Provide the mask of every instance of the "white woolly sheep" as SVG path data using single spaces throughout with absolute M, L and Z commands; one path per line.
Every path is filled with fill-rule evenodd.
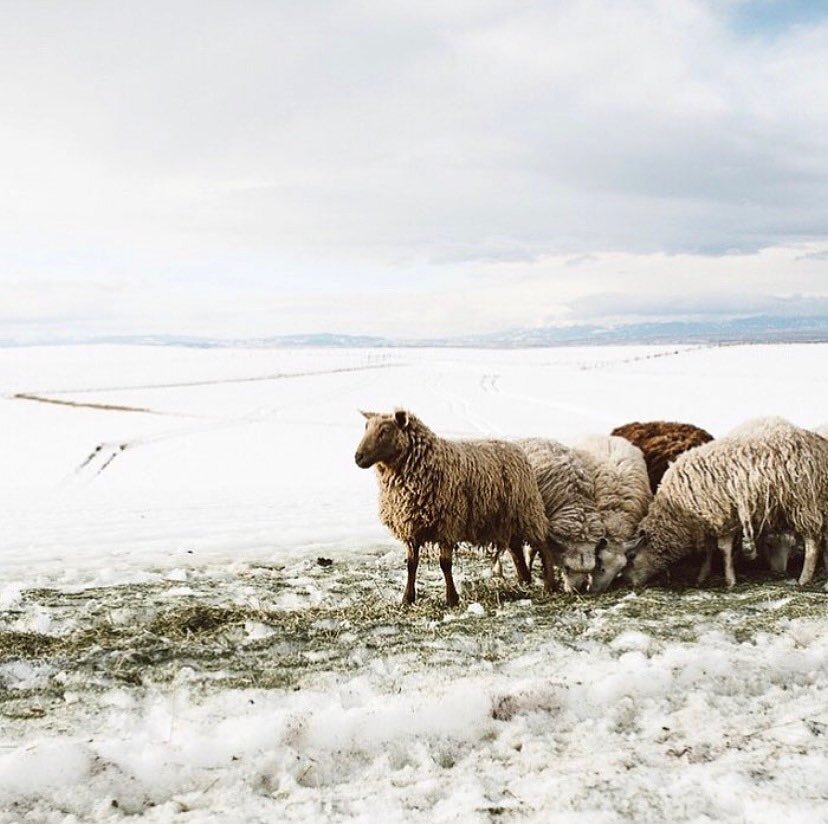
M 577 591 L 588 588 L 602 592 L 616 576 L 625 563 L 622 544 L 634 535 L 640 521 L 646 513 L 651 497 L 646 465 L 641 451 L 623 438 L 594 435 L 574 447 L 569 447 L 552 440 L 530 439 L 519 441 L 534 469 L 549 524 L 548 541 L 543 549 L 545 585 L 548 591 L 553 586 L 552 567 L 560 566 L 566 591 Z
M 548 592 L 554 589 L 554 567 L 560 566 L 567 591 L 575 589 L 576 583 L 587 580 L 594 570 L 596 545 L 603 538 L 604 530 L 595 501 L 592 467 L 581 453 L 556 441 L 548 439 L 532 438 L 516 441 L 517 445 L 523 450 L 534 472 L 545 510 L 548 526 L 545 543 L 535 548 L 542 554 L 545 587 Z
M 591 436 L 577 443 L 575 447 L 592 469 L 595 503 L 603 525 L 605 542 L 596 551 L 596 570 L 593 576 L 591 592 L 603 592 L 617 576 L 627 563 L 623 544 L 635 536 L 640 523 L 646 514 L 653 497 L 651 490 L 647 464 L 641 450 L 623 437 L 609 436 Z
M 509 549 L 521 580 L 528 583 L 531 578 L 524 557 L 524 543 L 536 547 L 545 542 L 547 522 L 534 474 L 523 452 L 516 445 L 496 440 L 454 441 L 440 438 L 415 416 L 399 409 L 392 414 L 362 413 L 366 419 L 365 433 L 356 451 L 355 462 L 362 468 L 375 467 L 379 488 L 379 513 L 382 521 L 394 535 L 406 544 L 408 577 L 403 599 L 404 604 L 413 603 L 416 597 L 415 584 L 420 548 L 425 544 L 437 544 L 440 552 L 440 566 L 445 578 L 447 603 L 454 607 L 459 600 L 452 576 L 453 549 L 460 543 L 494 547 L 497 552 Z
M 715 539 L 724 556 L 726 582 L 730 588 L 736 583 L 732 554 L 734 537 L 741 527 L 746 548 L 755 546 L 755 534 L 765 527 L 784 523 L 804 538 L 806 556 L 799 584 L 808 584 L 813 577 L 828 504 L 828 441 L 781 419 L 771 418 L 748 422 L 727 436 L 684 453 L 666 472 L 634 544 L 627 548 L 635 554 L 624 574 L 633 585 L 642 584 L 656 573 L 695 550 L 705 550 L 710 536 Z

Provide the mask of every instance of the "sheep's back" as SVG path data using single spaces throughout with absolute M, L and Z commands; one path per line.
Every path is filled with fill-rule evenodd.
M 593 469 L 577 451 L 551 439 L 530 438 L 518 441 L 534 472 L 549 524 L 550 536 L 562 543 L 596 541 L 603 535 L 603 526 L 596 508 Z
M 451 441 L 439 439 L 429 449 L 425 457 L 399 473 L 389 470 L 380 479 L 380 507 L 382 521 L 402 540 L 408 542 L 489 545 L 507 546 L 514 541 L 541 542 L 546 532 L 546 517 L 533 472 L 522 451 L 508 442 L 489 440 Z
M 646 463 L 641 450 L 625 439 L 617 436 L 590 436 L 577 445 L 578 450 L 592 461 L 595 501 L 608 538 L 615 541 L 624 541 L 632 537 L 641 521 L 647 513 L 652 497 Z
M 828 502 L 828 441 L 779 419 L 765 419 L 744 424 L 724 438 L 697 448 L 681 456 L 665 475 L 660 490 L 674 502 L 684 504 L 700 514 L 718 531 L 734 527 L 734 519 L 752 535 L 754 527 L 781 520 L 787 521 L 797 531 L 808 533 L 819 530 Z
M 666 421 L 653 421 L 649 422 L 635 422 L 616 427 L 611 434 L 623 438 L 641 449 L 645 459 L 652 493 L 656 491 L 668 467 L 684 452 L 713 440 L 713 436 L 705 430 L 692 424 Z
M 458 533 L 462 531 L 470 534 L 456 540 L 480 543 L 508 544 L 512 539 L 519 537 L 532 543 L 542 540 L 546 530 L 546 516 L 533 469 L 523 452 L 514 444 L 500 440 L 478 439 L 479 440 L 445 441 L 446 449 L 442 462 L 452 470 L 444 475 L 448 486 L 445 500 L 448 508 L 457 512 Z

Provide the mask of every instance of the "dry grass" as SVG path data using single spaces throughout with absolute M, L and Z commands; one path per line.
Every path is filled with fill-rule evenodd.
M 605 643 L 624 631 L 635 629 L 650 634 L 658 643 L 679 640 L 691 642 L 713 626 L 743 640 L 761 632 L 778 632 L 795 618 L 824 618 L 827 596 L 817 587 L 802 590 L 782 582 L 749 580 L 729 592 L 719 588 L 654 587 L 635 594 L 623 589 L 595 597 L 544 594 L 539 584 L 524 588 L 511 579 L 484 578 L 489 558 L 470 555 L 463 562 L 465 575 L 460 609 L 447 611 L 438 570 L 425 568 L 418 604 L 405 609 L 389 598 L 399 592 L 399 568 L 377 565 L 372 569 L 338 563 L 323 568 L 310 563 L 299 579 L 278 568 L 254 567 L 232 581 L 205 579 L 195 583 L 194 594 L 170 597 L 171 582 L 90 589 L 74 593 L 45 589 L 26 591 L 23 609 L 47 610 L 60 631 L 53 634 L 19 631 L 0 622 L 0 663 L 20 660 L 45 665 L 52 674 L 44 687 L 26 691 L 5 688 L 0 674 L 0 714 L 37 718 L 42 705 L 61 700 L 65 690 L 100 690 L 116 685 L 141 686 L 170 684 L 188 667 L 193 682 L 207 689 L 217 686 L 299 688 L 320 674 L 358 669 L 371 659 L 393 656 L 413 668 L 463 665 L 484 659 L 498 663 L 550 641 L 575 646 Z M 323 595 L 321 603 L 288 610 L 273 605 L 278 594 L 307 586 L 307 577 L 313 577 Z M 465 611 L 472 601 L 483 606 L 483 616 Z

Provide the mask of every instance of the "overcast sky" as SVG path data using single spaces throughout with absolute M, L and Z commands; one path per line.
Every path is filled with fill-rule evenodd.
M 174 333 L 229 337 L 322 331 L 418 336 L 494 330 L 551 323 L 767 312 L 828 315 L 828 8 L 824 0 L 341 0 L 112 2 L 1 0 L 0 18 L 0 339 L 93 334 Z

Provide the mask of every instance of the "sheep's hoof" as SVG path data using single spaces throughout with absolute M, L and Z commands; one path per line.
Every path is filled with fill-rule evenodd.
M 446 600 L 448 607 L 453 608 L 457 607 L 459 604 L 459 597 L 456 592 L 451 594 L 447 594 Z
M 402 606 L 407 607 L 415 603 L 415 594 L 413 593 L 405 592 L 402 599 Z
M 803 574 L 799 578 L 798 582 L 800 586 L 806 586 L 812 582 L 813 576 L 807 576 Z

